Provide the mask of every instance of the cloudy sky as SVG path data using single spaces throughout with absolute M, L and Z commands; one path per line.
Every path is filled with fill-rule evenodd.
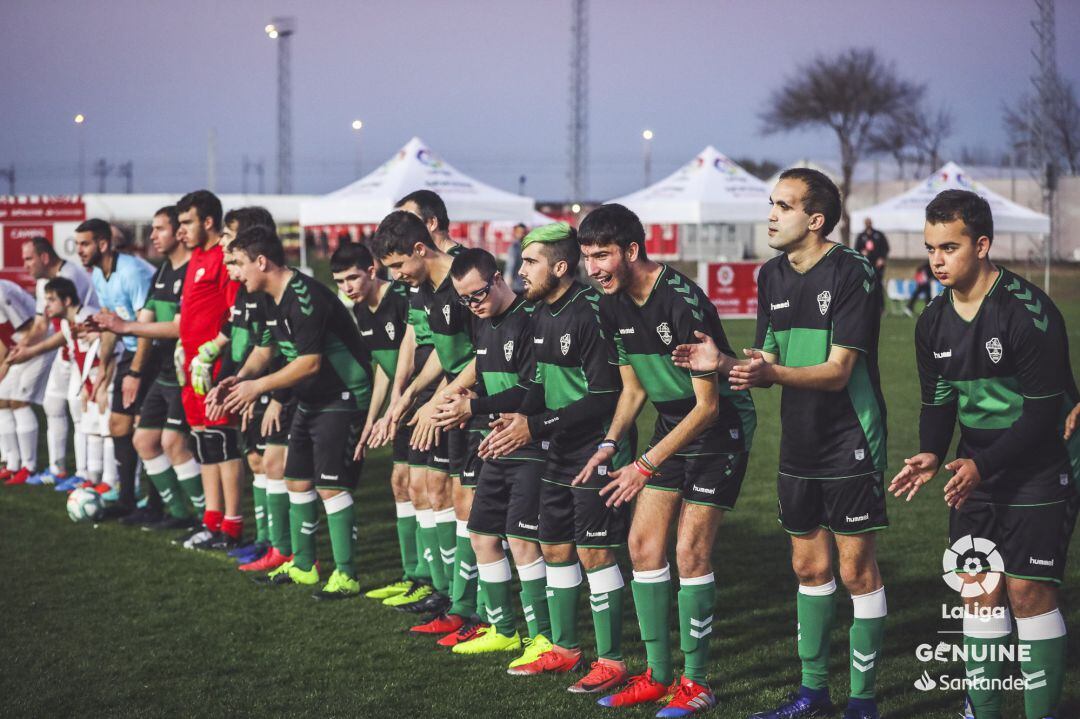
M 72 116 L 83 112 L 88 165 L 104 156 L 111 164 L 133 160 L 136 191 L 182 192 L 207 183 L 208 134 L 216 134 L 218 191 L 240 191 L 242 158 L 265 161 L 267 189 L 274 188 L 276 48 L 262 30 L 272 15 L 291 14 L 298 19 L 293 45 L 295 191 L 327 193 L 354 178 L 358 143 L 349 123 L 362 118 L 361 160 L 367 172 L 416 134 L 459 169 L 510 191 L 524 173 L 530 195 L 554 200 L 566 196 L 570 0 L 367 0 L 184 0 L 3 0 L 0 27 L 0 169 L 15 163 L 19 192 L 74 193 L 79 142 Z M 758 115 L 770 93 L 810 57 L 856 46 L 873 47 L 907 79 L 927 84 L 929 100 L 956 116 L 950 150 L 966 146 L 997 152 L 1005 148 L 1001 106 L 1028 90 L 1034 63 L 1033 3 L 1028 0 L 874 0 L 773 2 L 590 0 L 590 194 L 600 200 L 638 188 L 642 181 L 642 129 L 653 129 L 654 179 L 670 172 L 708 143 L 733 157 L 767 158 L 782 163 L 806 156 L 824 160 L 837 155 L 829 135 L 820 132 L 762 137 Z M 1058 64 L 1068 79 L 1080 83 L 1080 2 L 1057 2 Z M 122 181 L 110 177 L 109 190 L 122 191 Z

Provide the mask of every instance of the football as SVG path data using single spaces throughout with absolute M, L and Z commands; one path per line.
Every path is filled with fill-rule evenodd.
M 100 519 L 104 513 L 104 505 L 99 495 L 91 489 L 79 488 L 70 493 L 67 502 L 67 513 L 71 520 L 75 522 L 94 521 Z

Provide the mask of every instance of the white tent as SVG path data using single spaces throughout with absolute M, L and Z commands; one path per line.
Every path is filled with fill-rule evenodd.
M 958 189 L 973 191 L 988 200 L 993 216 L 995 233 L 1048 234 L 1050 229 L 1050 217 L 1013 202 L 995 193 L 971 178 L 964 169 L 953 162 L 949 162 L 921 183 L 899 195 L 873 206 L 860 209 L 851 213 L 851 227 L 861 227 L 866 217 L 870 217 L 875 228 L 883 231 L 914 232 L 922 233 L 925 222 L 925 208 L 936 195 L 945 190 Z
M 303 226 L 378 223 L 391 211 L 395 202 L 412 191 L 423 189 L 435 191 L 445 201 L 450 219 L 455 222 L 507 221 L 528 223 L 533 220 L 534 204 L 532 198 L 516 195 L 487 185 L 465 175 L 440 158 L 420 138 L 414 137 L 390 159 L 370 174 L 330 194 L 304 202 L 300 208 L 300 221 Z
M 625 205 L 636 213 L 644 224 L 734 224 L 763 222 L 768 216 L 769 187 L 710 145 L 676 172 L 654 184 L 628 195 L 609 201 Z

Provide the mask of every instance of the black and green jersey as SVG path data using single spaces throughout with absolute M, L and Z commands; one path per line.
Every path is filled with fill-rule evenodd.
M 407 318 L 407 323 L 413 326 L 417 346 L 432 346 L 432 336 L 428 321 L 428 315 L 421 296 L 419 287 L 409 287 L 409 306 Z
M 531 316 L 536 307 L 519 295 L 510 307 L 498 317 L 477 319 L 475 323 L 475 352 L 477 384 L 474 388 L 478 396 L 473 407 L 486 410 L 487 406 L 497 404 L 496 400 L 502 397 L 511 398 L 511 406 L 500 406 L 490 411 L 517 411 L 536 373 L 532 344 L 533 336 Z M 478 414 L 473 419 L 472 428 L 486 432 L 491 417 L 486 414 Z
M 315 355 L 322 357 L 319 372 L 293 387 L 293 397 L 303 406 L 316 409 L 343 400 L 352 402 L 359 408 L 366 408 L 370 400 L 371 388 L 371 357 L 347 308 L 328 287 L 298 271 L 294 271 L 280 302 L 275 303 L 269 295 L 263 294 L 261 300 L 267 329 L 260 337 L 260 344 L 278 347 L 287 363 L 300 356 Z
M 669 266 L 664 265 L 646 301 L 640 306 L 627 292 L 603 296 L 600 302 L 600 314 L 606 336 L 613 337 L 616 353 L 611 362 L 621 366 L 630 365 L 657 410 L 653 446 L 669 433 L 697 405 L 691 377 L 712 375 L 716 372 L 698 373 L 676 367 L 671 357 L 675 346 L 699 342 L 694 331 L 709 335 L 725 355 L 734 356 L 715 308 L 700 287 Z M 719 385 L 720 401 L 716 421 L 676 454 L 683 456 L 729 453 L 748 451 L 756 424 L 756 413 L 749 393 L 732 391 L 725 378 Z
M 875 272 L 863 256 L 841 245 L 833 245 L 815 265 L 803 274 L 793 270 L 785 254 L 769 260 L 760 269 L 758 279 L 758 315 L 755 348 L 777 356 L 779 364 L 789 367 L 806 367 L 825 363 L 834 344 L 860 352 L 846 387 L 836 392 L 783 387 L 781 403 L 781 430 L 780 473 L 793 477 L 830 479 L 849 477 L 884 471 L 886 464 L 886 409 L 880 386 L 877 355 L 880 324 L 880 306 L 873 301 L 877 280 Z
M 354 303 L 352 309 L 361 337 L 371 354 L 373 362 L 382 368 L 392 382 L 395 375 L 399 350 L 404 334 L 410 310 L 409 289 L 407 285 L 394 281 L 387 285 L 382 297 L 374 311 L 364 302 Z
M 1061 314 L 1045 293 L 1003 267 L 970 323 L 957 314 L 950 289 L 930 302 L 916 324 L 915 339 L 924 415 L 938 408 L 946 408 L 947 424 L 936 430 L 937 438 L 925 436 L 923 449 L 941 455 L 948 449 L 956 416 L 961 428 L 957 457 L 974 459 L 982 477 L 971 497 L 1003 504 L 1028 504 L 1055 501 L 1071 496 L 1074 490 L 1069 454 L 1060 430 L 1060 418 L 1075 405 L 1065 325 Z M 1048 420 L 1043 427 L 1014 446 L 1035 412 L 1043 412 Z
M 572 407 L 578 410 L 589 403 L 598 404 L 592 398 L 597 395 L 615 397 L 621 386 L 617 368 L 609 362 L 612 352 L 612 339 L 604 334 L 599 317 L 599 292 L 575 281 L 555 303 L 538 307 L 533 314 L 533 352 L 536 365 L 535 384 L 541 386 L 546 411 L 529 417 L 529 426 L 534 437 L 550 437 L 557 440 L 561 449 L 572 452 L 588 444 L 597 444 L 610 424 L 611 415 L 597 416 L 593 412 L 586 422 L 571 422 L 576 412 L 567 410 Z
M 441 365 L 446 374 L 451 378 L 459 374 L 472 359 L 474 351 L 472 336 L 474 316 L 470 310 L 460 304 L 449 271 L 437 288 L 428 281 L 422 282 L 416 295 L 425 313 L 432 340 Z
M 265 323 L 262 313 L 262 303 L 258 301 L 258 297 L 249 294 L 241 283 L 233 305 L 230 309 L 229 334 L 229 346 L 230 358 L 234 366 L 238 369 L 242 367 L 261 332 Z
M 187 269 L 187 261 L 175 269 L 167 258 L 157 268 L 144 308 L 154 312 L 156 322 L 172 322 L 178 313 L 183 284 Z M 170 385 L 176 385 L 176 375 L 173 356 L 176 343 L 176 339 L 155 339 L 152 346 L 153 350 L 150 366 L 159 367 L 157 381 Z

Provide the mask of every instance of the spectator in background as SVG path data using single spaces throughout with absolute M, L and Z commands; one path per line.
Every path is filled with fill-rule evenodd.
M 925 261 L 916 269 L 915 276 L 916 286 L 903 312 L 908 316 L 912 318 L 915 303 L 919 297 L 924 297 L 925 302 L 929 302 L 932 296 L 931 287 L 932 274 L 929 261 Z
M 865 229 L 857 237 L 855 243 L 855 250 L 865 256 L 877 274 L 877 298 L 881 311 L 884 312 L 884 276 L 889 250 L 889 246 L 886 236 L 881 232 L 873 228 L 871 218 L 867 217 L 865 221 Z
M 528 229 L 523 223 L 518 223 L 513 229 L 513 239 L 507 250 L 505 269 L 503 275 L 507 280 L 512 290 L 517 293 L 525 292 L 522 279 L 518 274 L 522 262 L 521 255 L 521 242 L 527 233 Z

